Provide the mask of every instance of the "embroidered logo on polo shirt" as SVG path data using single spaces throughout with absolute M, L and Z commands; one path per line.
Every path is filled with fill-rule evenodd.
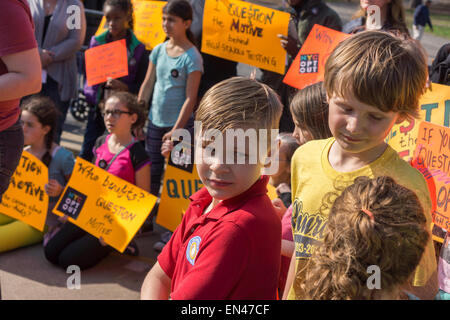
M 199 236 L 196 236 L 189 240 L 189 242 L 186 251 L 186 255 L 187 259 L 191 265 L 194 265 L 196 256 L 198 252 L 201 239 Z

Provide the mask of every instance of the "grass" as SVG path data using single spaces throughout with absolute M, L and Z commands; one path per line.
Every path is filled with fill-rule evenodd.
M 434 35 L 450 39 L 450 15 L 446 14 L 441 14 L 430 12 L 430 16 L 431 22 L 433 26 L 433 33 L 427 24 L 426 29 L 425 27 L 425 32 L 430 33 Z M 412 29 L 413 17 L 414 13 L 412 9 L 406 9 L 406 22 L 408 27 Z

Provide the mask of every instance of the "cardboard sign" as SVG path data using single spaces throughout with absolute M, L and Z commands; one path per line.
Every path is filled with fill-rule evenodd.
M 156 197 L 128 182 L 115 176 L 100 168 L 78 157 L 71 177 L 63 193 L 53 211 L 57 216 L 68 215 L 69 221 L 98 238 L 103 237 L 105 242 L 122 253 L 144 222 L 151 211 L 156 202 Z
M 275 10 L 265 7 L 246 2 L 235 0 L 206 0 L 204 8 L 202 43 L 202 52 L 230 60 L 244 63 L 282 74 L 285 72 L 286 52 L 281 46 L 277 34 L 287 35 L 290 15 L 285 12 Z
M 11 178 L 10 184 L 7 190 L 3 195 L 0 205 L 0 212 L 6 215 L 19 220 L 31 226 L 40 231 L 44 230 L 45 223 L 48 209 L 48 203 L 49 199 L 44 187 L 48 182 L 48 168 L 36 157 L 26 151 L 23 151 L 20 162 Z
M 106 82 L 108 77 L 115 79 L 128 75 L 128 65 L 126 43 L 126 39 L 116 41 L 86 50 L 85 55 L 87 85 L 92 86 L 101 83 Z
M 193 163 L 193 145 L 180 143 L 175 146 L 167 161 L 166 170 L 164 176 L 161 198 L 156 219 L 156 223 L 172 231 L 174 231 L 180 223 L 184 214 L 190 203 L 189 197 L 204 186 L 198 175 L 196 167 Z
M 165 41 L 166 35 L 162 27 L 162 8 L 166 5 L 167 1 L 144 1 L 132 0 L 133 8 L 133 17 L 134 23 L 133 30 L 138 40 L 142 42 L 146 46 L 147 50 L 152 50 L 157 45 Z M 99 26 L 95 34 L 96 37 L 107 30 L 106 19 L 103 15 Z
M 332 52 L 339 43 L 352 35 L 340 32 L 317 24 L 315 24 L 312 29 L 301 48 L 298 54 L 292 63 L 283 81 L 285 83 L 298 89 L 302 89 L 305 87 L 324 80 L 324 75 L 325 63 Z
M 450 227 L 450 138 L 450 129 L 445 127 L 422 121 L 419 126 L 417 140 L 417 145 L 414 153 L 413 166 L 420 170 L 427 181 L 431 198 L 434 203 L 432 215 L 434 223 L 440 227 L 448 230 Z
M 96 31 L 95 36 L 97 36 L 101 34 L 107 30 L 106 21 L 106 20 L 105 16 L 103 16 L 100 22 L 99 26 Z
M 395 124 L 385 141 L 398 152 L 400 157 L 407 161 L 411 161 L 416 147 L 416 142 L 418 134 L 418 129 L 421 122 L 424 121 L 430 122 L 441 126 L 450 127 L 450 86 L 443 85 L 432 83 L 432 85 L 421 98 L 419 102 L 420 106 L 419 113 L 420 119 L 416 120 L 406 121 L 400 124 Z
M 166 35 L 162 27 L 162 9 L 167 3 L 163 1 L 133 1 L 134 9 L 134 32 L 139 41 L 140 41 L 145 45 L 148 50 L 152 50 L 157 45 L 165 41 Z

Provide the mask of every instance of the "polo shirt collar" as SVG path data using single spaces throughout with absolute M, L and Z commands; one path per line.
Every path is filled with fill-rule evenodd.
M 229 213 L 234 211 L 244 204 L 248 199 L 258 196 L 263 195 L 267 193 L 267 189 L 266 187 L 269 180 L 269 176 L 264 175 L 259 178 L 250 188 L 241 194 L 229 199 L 220 202 L 204 217 L 211 219 L 218 220 L 225 215 Z M 204 187 L 191 196 L 190 199 L 192 201 L 191 205 L 198 205 L 203 212 L 206 208 L 211 202 L 212 198 L 208 191 L 206 187 Z

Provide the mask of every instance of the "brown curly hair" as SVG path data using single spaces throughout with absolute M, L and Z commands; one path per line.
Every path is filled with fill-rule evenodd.
M 345 300 L 362 299 L 377 299 L 381 293 L 395 293 L 397 289 L 408 281 L 419 263 L 430 235 L 426 228 L 426 219 L 421 205 L 414 192 L 398 184 L 391 177 L 380 177 L 372 179 L 365 177 L 358 177 L 335 201 L 330 211 L 328 225 L 323 243 L 314 253 L 307 266 L 306 277 L 301 286 L 306 295 L 307 299 Z M 367 270 L 370 265 L 375 265 L 379 267 L 381 272 L 381 290 L 370 290 L 367 285 L 367 280 L 370 275 Z M 363 211 L 367 210 L 373 214 L 373 219 Z
M 122 103 L 124 104 L 129 111 L 133 114 L 137 114 L 137 119 L 135 123 L 131 127 L 132 131 L 140 129 L 144 127 L 147 115 L 147 112 L 143 103 L 138 101 L 136 95 L 126 91 L 114 91 L 108 98 L 107 100 L 114 98 L 118 99 Z M 103 112 L 105 105 L 106 101 L 102 101 L 99 105 L 100 110 Z

